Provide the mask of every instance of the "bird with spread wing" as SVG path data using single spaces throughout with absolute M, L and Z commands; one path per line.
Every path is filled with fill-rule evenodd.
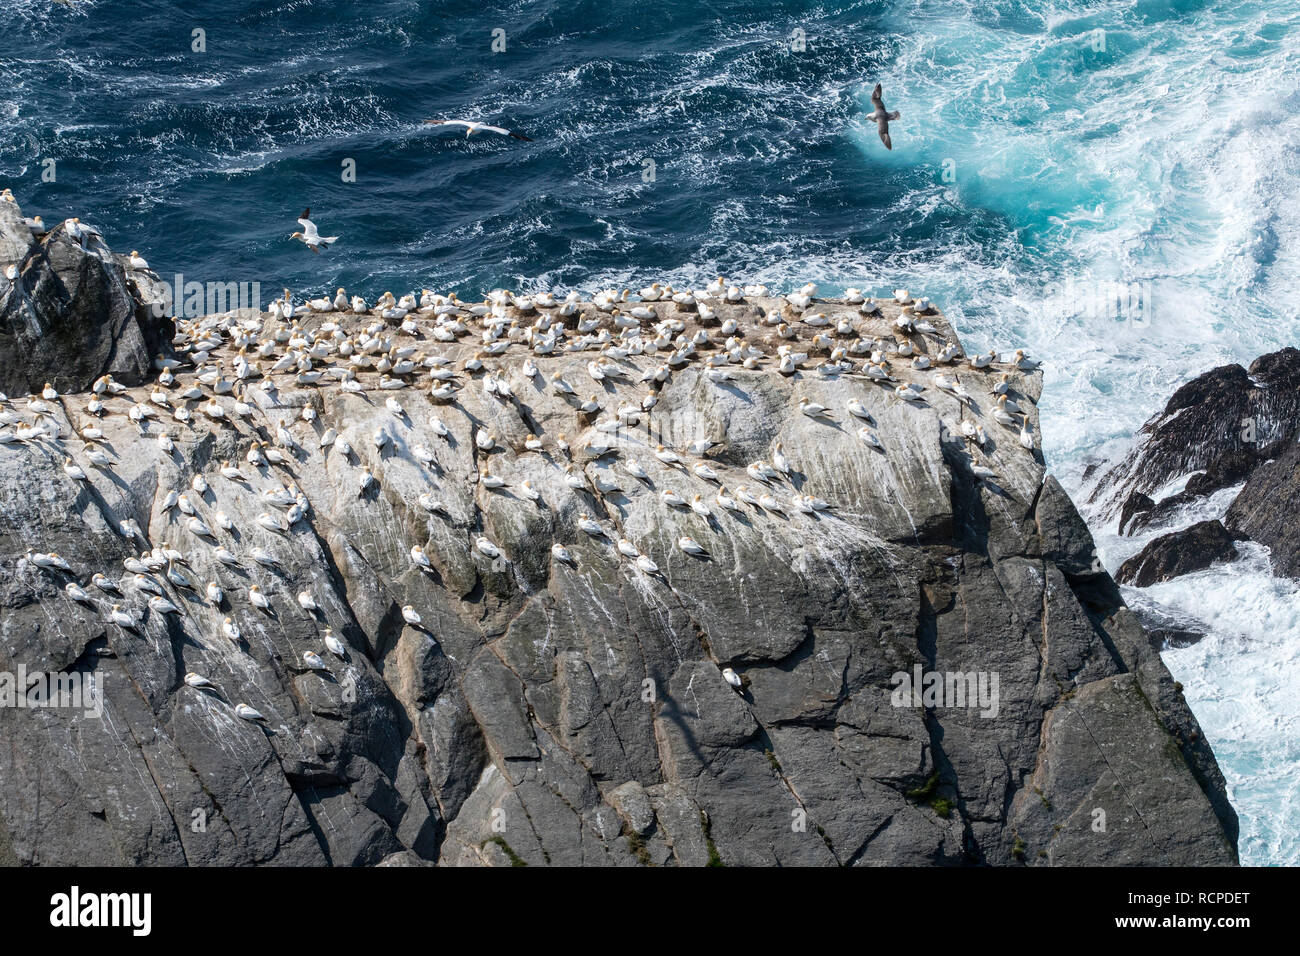
M 521 134 L 501 127 L 493 126 L 481 121 L 473 121 L 457 119 L 428 119 L 423 121 L 427 125 L 448 125 L 463 126 L 467 128 L 466 138 L 477 132 L 489 132 L 508 136 L 522 141 L 533 142 L 531 138 Z
M 312 252 L 319 254 L 322 248 L 336 242 L 339 238 L 338 236 L 326 237 L 319 235 L 318 228 L 310 219 L 310 207 L 307 207 L 298 221 L 302 228 L 301 232 L 296 231 L 290 236 L 303 242 Z
M 886 110 L 882 95 L 882 83 L 877 83 L 870 98 L 875 110 L 865 118 L 876 122 L 880 137 L 887 149 L 892 150 L 892 145 L 889 127 L 890 121 L 899 119 L 902 114 L 898 111 L 890 112 Z

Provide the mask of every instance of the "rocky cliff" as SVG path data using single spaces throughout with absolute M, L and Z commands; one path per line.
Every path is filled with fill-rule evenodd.
M 1235 557 L 1234 541 L 1251 540 L 1268 547 L 1274 574 L 1300 578 L 1300 349 L 1286 348 L 1258 357 L 1248 369 L 1236 364 L 1211 369 L 1177 389 L 1163 410 L 1146 423 L 1125 458 L 1098 477 L 1090 495 L 1102 515 L 1118 516 L 1120 532 L 1132 535 L 1149 528 L 1170 529 L 1119 569 L 1120 581 L 1143 586 Z M 1210 496 L 1222 492 L 1228 499 L 1222 517 L 1191 523 L 1186 519 L 1203 508 Z
M 956 395 L 906 353 L 937 357 L 953 334 L 938 312 L 862 311 L 855 303 L 746 297 L 639 305 L 584 302 L 572 312 L 498 295 L 499 338 L 463 303 L 404 316 L 305 311 L 290 321 L 252 311 L 179 321 L 168 371 L 98 357 L 57 381 L 48 364 L 78 347 L 50 323 L 29 322 L 23 352 L 6 354 L 0 491 L 0 670 L 96 674 L 105 700 L 98 716 L 67 708 L 0 708 L 0 859 L 27 864 L 996 864 L 1233 864 L 1237 824 L 1215 761 L 1177 687 L 1095 559 L 1090 533 L 1036 450 L 1039 375 L 1003 362 L 976 370 L 952 347 Z M 121 265 L 91 244 L 30 236 L 15 208 L 0 224 L 20 272 L 4 302 Z M 127 314 L 72 295 L 57 320 L 92 342 L 144 343 L 159 332 L 134 307 L 122 333 L 104 327 Z M 968 674 L 992 699 L 899 695 L 897 674 Z M 993 418 L 990 385 L 1004 375 L 1029 424 L 1027 447 Z M 863 351 L 829 353 L 878 337 L 892 382 L 867 377 Z M 780 345 L 812 356 L 789 367 L 778 369 Z M 766 324 L 771 309 L 789 319 L 789 331 Z M 57 396 L 27 396 L 49 379 Z

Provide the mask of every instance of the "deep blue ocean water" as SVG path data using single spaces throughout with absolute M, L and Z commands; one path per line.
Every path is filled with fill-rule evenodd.
M 902 0 L 870 2 L 415 2 L 51 0 L 7 0 L 0 49 L 0 176 L 29 214 L 97 222 L 116 251 L 140 250 L 160 273 L 201 281 L 261 281 L 266 301 L 284 286 L 309 294 L 344 286 L 367 297 L 427 288 L 475 296 L 496 286 L 593 290 L 666 280 L 701 285 L 718 274 L 785 287 L 816 280 L 828 294 L 855 285 L 883 294 L 901 285 L 940 303 L 972 349 L 1024 347 L 1047 363 L 1042 413 L 1046 459 L 1074 491 L 1085 463 L 1113 452 L 1184 378 L 1224 361 L 1243 361 L 1300 339 L 1300 7 L 1291 0 Z M 1216 628 L 1212 641 L 1166 655 L 1214 744 L 1243 818 L 1242 858 L 1251 863 L 1300 863 L 1300 595 L 1255 567 L 1169 588 L 1168 602 L 1196 607 Z M 463 116 L 493 120 L 534 137 L 535 143 L 431 129 L 422 118 Z M 875 81 L 902 115 L 887 153 L 864 117 Z M 303 207 L 339 245 L 319 258 L 288 238 Z M 1124 557 L 1100 528 L 1108 564 Z M 57 181 L 41 182 L 42 160 L 53 157 Z M 193 51 L 193 30 L 205 30 L 206 52 Z M 356 182 L 343 181 L 343 161 L 355 161 Z

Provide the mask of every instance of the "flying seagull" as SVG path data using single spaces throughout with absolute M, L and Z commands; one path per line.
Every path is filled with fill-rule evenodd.
M 877 83 L 872 93 L 871 101 L 875 110 L 866 118 L 876 122 L 880 137 L 887 149 L 893 150 L 889 130 L 889 122 L 900 118 L 901 114 L 899 111 L 887 112 L 882 96 L 882 85 Z
M 321 247 L 330 245 L 338 240 L 339 236 L 325 237 L 319 235 L 317 227 L 310 219 L 310 209 L 309 206 L 298 220 L 299 224 L 303 227 L 303 231 L 292 233 L 291 238 L 299 239 L 313 252 L 319 254 Z
M 499 127 L 489 125 L 481 121 L 471 121 L 455 119 L 448 120 L 440 119 L 428 119 L 423 121 L 427 125 L 458 125 L 467 127 L 466 138 L 476 132 L 490 132 L 509 136 L 516 139 L 529 142 L 533 141 L 530 137 Z

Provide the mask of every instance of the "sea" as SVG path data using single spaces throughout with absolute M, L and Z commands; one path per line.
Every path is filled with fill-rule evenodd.
M 881 295 L 904 287 L 941 305 L 970 350 L 1022 348 L 1043 361 L 1042 432 L 1046 462 L 1080 502 L 1088 466 L 1113 461 L 1177 385 L 1206 369 L 1300 342 L 1300 9 L 1295 0 L 547 0 L 423 2 L 416 0 L 3 0 L 0 39 L 0 184 L 11 187 L 27 213 L 96 223 L 115 251 L 139 250 L 168 281 L 259 282 L 265 303 L 287 286 L 300 296 L 343 288 L 367 298 L 428 288 L 478 298 L 487 290 L 639 288 L 652 281 L 701 286 L 718 275 L 784 290 L 812 281 L 828 296 L 853 285 Z M 1300 865 L 1300 591 L 1268 573 L 1267 555 L 1248 548 L 1242 561 L 1127 596 L 1195 616 L 1210 632 L 1200 643 L 1163 654 L 1216 751 L 1240 818 L 1243 863 Z M 1085 508 L 1111 570 L 1140 546 Z M 887 151 L 866 116 L 875 82 L 898 119 Z M 305 207 L 335 246 L 317 256 L 289 237 Z M 528 136 L 532 142 L 422 122 L 430 118 L 480 118 Z

